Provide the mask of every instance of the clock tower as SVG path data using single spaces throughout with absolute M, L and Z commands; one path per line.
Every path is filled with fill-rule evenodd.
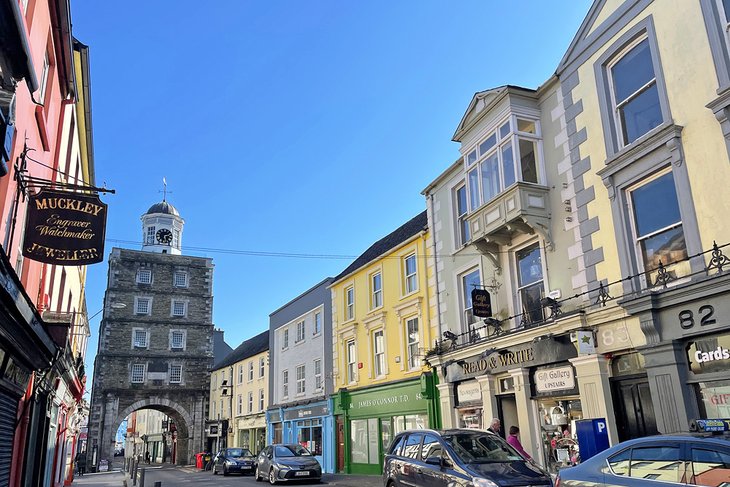
M 181 244 L 184 221 L 175 207 L 163 199 L 164 200 L 151 206 L 147 212 L 142 217 L 143 244 L 142 249 L 143 251 L 181 255 Z

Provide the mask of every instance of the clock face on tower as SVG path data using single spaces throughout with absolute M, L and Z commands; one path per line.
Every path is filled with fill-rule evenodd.
M 161 229 L 156 232 L 156 238 L 159 243 L 164 244 L 170 244 L 173 236 L 169 229 Z

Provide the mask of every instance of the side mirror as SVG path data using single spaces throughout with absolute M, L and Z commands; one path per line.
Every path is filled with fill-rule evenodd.
M 431 456 L 426 458 L 425 463 L 429 465 L 442 466 L 442 458 L 439 456 Z

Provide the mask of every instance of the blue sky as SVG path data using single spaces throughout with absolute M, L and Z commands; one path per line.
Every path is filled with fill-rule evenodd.
M 94 139 L 97 183 L 118 191 L 102 198 L 109 206 L 106 255 L 113 246 L 140 249 L 141 235 L 140 215 L 161 198 L 162 178 L 167 177 L 171 201 L 186 220 L 183 246 L 277 253 L 356 256 L 377 240 L 426 208 L 420 192 L 458 157 L 458 145 L 450 139 L 475 92 L 506 84 L 536 88 L 551 76 L 590 6 L 589 0 L 419 1 L 276 0 L 203 2 L 186 0 L 103 2 L 96 0 L 72 0 L 72 18 L 75 37 L 90 46 Z M 328 276 L 337 275 L 352 259 L 235 255 L 211 250 L 186 253 L 214 258 L 214 322 L 233 347 L 268 327 L 268 314 Z M 107 271 L 107 262 L 90 267 L 87 288 L 89 316 L 101 310 Z M 91 368 L 97 347 L 100 313 L 91 320 L 92 336 L 86 361 Z

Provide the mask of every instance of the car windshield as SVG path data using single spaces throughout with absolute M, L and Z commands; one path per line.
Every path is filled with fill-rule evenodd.
M 278 457 L 290 457 L 307 456 L 311 456 L 311 453 L 305 448 L 301 446 L 297 445 L 284 445 L 280 446 L 275 446 L 275 455 Z
M 249 449 L 237 448 L 230 448 L 226 450 L 225 455 L 229 457 L 239 457 L 252 456 L 252 454 Z
M 483 463 L 513 461 L 520 461 L 525 459 L 518 453 L 503 439 L 493 434 L 475 431 L 476 432 L 461 432 L 442 435 L 443 439 L 450 445 L 458 456 L 466 463 Z

